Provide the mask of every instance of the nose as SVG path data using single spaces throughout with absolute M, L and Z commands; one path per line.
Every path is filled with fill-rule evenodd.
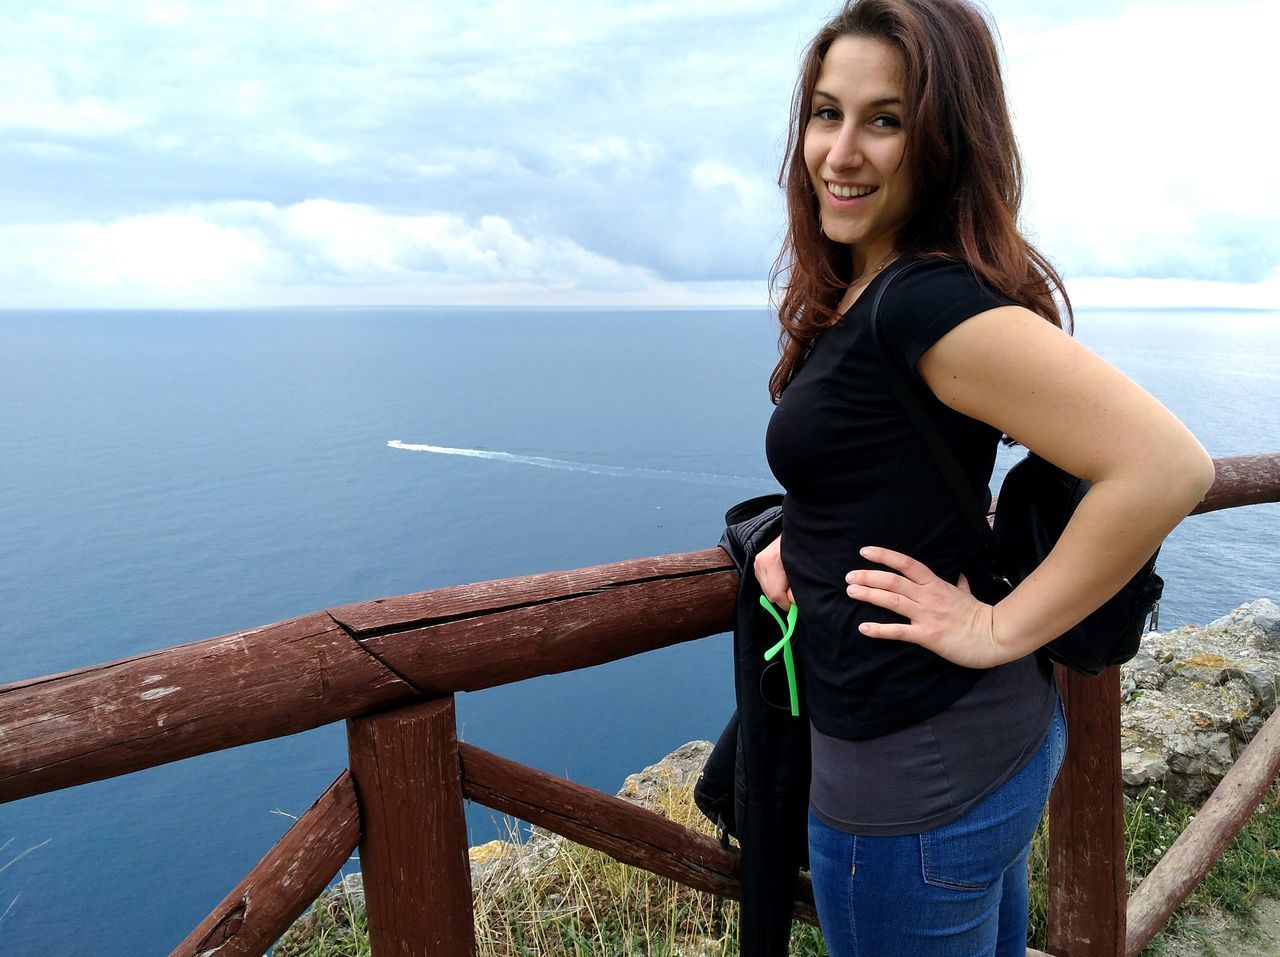
M 863 157 L 859 126 L 855 123 L 845 123 L 839 131 L 832 145 L 827 157 L 827 163 L 834 172 L 855 168 L 863 162 Z

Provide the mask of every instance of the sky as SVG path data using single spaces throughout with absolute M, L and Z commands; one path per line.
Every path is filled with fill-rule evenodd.
M 803 46 L 836 6 L 811 0 L 473 0 L 226 0 L 222 3 L 7 1 L 0 5 L 0 286 L 4 307 L 209 308 L 299 305 L 725 305 L 762 303 L 784 220 L 777 180 L 792 88 Z M 1280 307 L 1280 72 L 1274 52 L 1280 9 L 1275 0 L 1217 3 L 992 0 L 1027 177 L 1023 230 L 1059 267 L 1078 306 Z

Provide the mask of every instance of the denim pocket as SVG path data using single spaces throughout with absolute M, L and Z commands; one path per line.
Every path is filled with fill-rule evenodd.
M 957 821 L 919 835 L 922 875 L 926 884 L 962 891 L 984 891 L 1027 851 L 1043 811 L 1048 792 L 1044 783 L 1050 771 L 1054 734 L 1051 730 L 1030 762 L 1011 778 Z
M 974 839 L 961 833 L 948 833 L 947 827 L 920 834 L 923 881 L 928 885 L 960 891 L 979 892 L 987 890 L 1003 873 L 1013 858 L 997 851 L 1014 851 L 1015 857 L 1017 849 L 992 846 L 982 839 Z

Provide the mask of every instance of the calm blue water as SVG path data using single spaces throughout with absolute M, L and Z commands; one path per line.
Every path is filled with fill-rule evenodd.
M 346 310 L 262 313 L 0 313 L 0 683 L 65 670 L 270 622 L 340 603 L 467 582 L 714 546 L 727 505 L 774 488 L 762 451 L 775 332 L 765 311 Z M 337 725 L 0 807 L 0 955 L 125 957 L 168 952 L 289 827 L 325 788 L 346 765 L 344 729 Z M 721 636 L 591 670 L 458 697 L 462 738 L 521 761 L 613 792 L 630 773 L 688 739 L 715 736 L 732 706 L 728 638 Z M 1280 450 L 1280 314 L 1084 312 L 1077 335 L 1150 389 L 1187 422 L 1214 455 Z M 1162 626 L 1204 621 L 1261 595 L 1280 597 L 1274 533 L 1277 505 L 1191 519 L 1167 543 L 1160 568 L 1167 580 Z M 391 441 L 558 460 L 564 467 L 387 447 Z M 489 811 L 471 809 L 473 843 L 495 835 Z

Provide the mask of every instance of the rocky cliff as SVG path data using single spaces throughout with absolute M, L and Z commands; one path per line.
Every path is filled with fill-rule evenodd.
M 1198 804 L 1207 797 L 1276 706 L 1280 677 L 1280 606 L 1270 599 L 1260 599 L 1202 627 L 1188 626 L 1166 633 L 1144 635 L 1138 656 L 1120 669 L 1124 694 L 1121 722 L 1122 772 L 1127 791 L 1132 793 L 1149 786 L 1160 787 L 1181 800 Z

